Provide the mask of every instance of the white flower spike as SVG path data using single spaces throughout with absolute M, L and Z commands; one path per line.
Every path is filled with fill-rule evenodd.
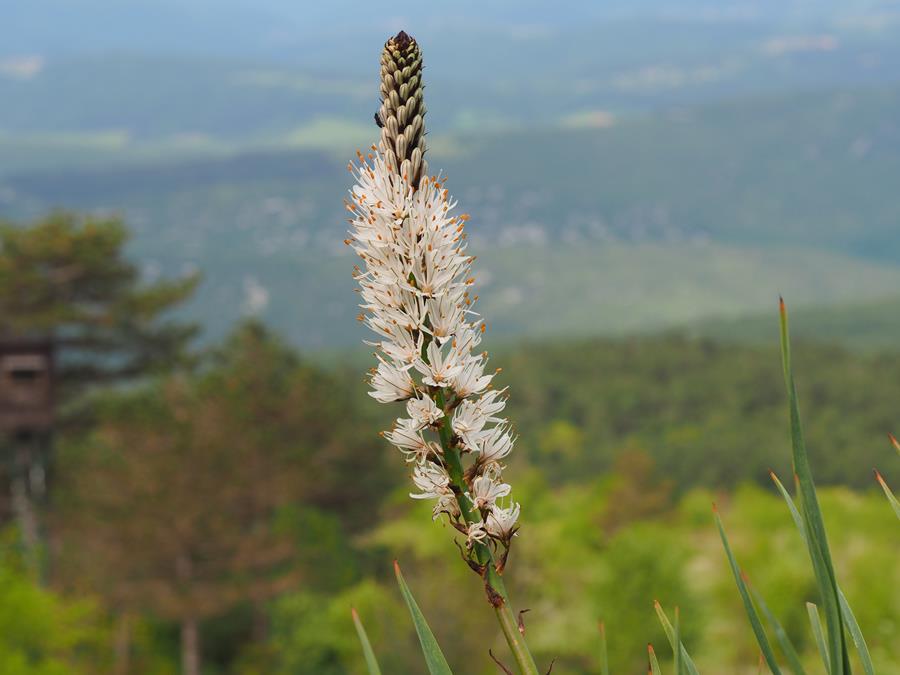
M 372 342 L 378 362 L 370 377 L 370 396 L 382 403 L 406 402 L 406 415 L 382 435 L 413 464 L 414 499 L 434 499 L 434 518 L 444 514 L 466 538 L 468 548 L 485 543 L 509 545 L 509 532 L 518 519 L 519 505 L 501 510 L 496 501 L 509 496 L 511 487 L 502 481 L 503 462 L 515 445 L 507 420 L 501 416 L 506 404 L 505 391 L 489 389 L 496 373 L 487 371 L 487 354 L 477 350 L 486 326 L 473 309 L 471 258 L 467 253 L 465 228 L 468 216 L 455 214 L 456 205 L 440 177 L 428 176 L 425 158 L 424 109 L 418 47 L 403 33 L 388 42 L 383 61 L 382 104 L 377 117 L 382 126 L 380 143 L 348 167 L 355 178 L 346 205 L 350 215 L 350 235 L 346 242 L 361 260 L 353 275 L 360 286 L 361 321 L 376 335 Z

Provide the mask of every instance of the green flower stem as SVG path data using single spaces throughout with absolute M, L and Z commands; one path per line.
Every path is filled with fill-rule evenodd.
M 509 646 L 523 675 L 538 675 L 539 672 L 523 635 L 519 633 L 517 622 L 507 602 L 503 602 L 501 606 L 495 608 L 495 612 Z
M 538 670 L 523 635 L 519 632 L 517 622 L 509 605 L 509 597 L 501 576 L 495 566 L 492 553 L 489 547 L 481 542 L 475 542 L 473 548 L 477 563 L 485 569 L 485 582 L 488 599 L 494 608 L 500 625 L 509 646 L 523 675 L 538 675 Z M 466 490 L 460 453 L 452 442 L 452 434 L 446 418 L 438 429 L 447 470 L 451 481 L 451 488 L 454 493 L 462 515 L 467 524 L 481 522 L 481 515 L 465 495 Z M 435 395 L 435 402 L 440 409 L 446 411 L 446 404 L 443 390 L 438 390 Z

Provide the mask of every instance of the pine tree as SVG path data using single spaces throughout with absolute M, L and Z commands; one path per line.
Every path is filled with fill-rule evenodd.
M 195 326 L 168 318 L 168 312 L 190 298 L 200 278 L 194 275 L 171 281 L 142 282 L 139 268 L 124 255 L 129 233 L 121 218 L 80 216 L 67 212 L 56 212 L 26 227 L 0 222 L 0 336 L 22 335 L 52 338 L 61 357 L 57 378 L 64 401 L 94 384 L 112 382 L 171 367 L 183 355 L 184 349 L 197 330 Z
M 55 357 L 50 390 L 55 401 L 55 430 L 90 421 L 81 394 L 97 385 L 134 378 L 178 364 L 197 328 L 169 318 L 167 313 L 190 297 L 199 279 L 194 275 L 171 281 L 143 282 L 138 268 L 124 256 L 129 232 L 119 218 L 82 216 L 60 211 L 26 226 L 0 221 L 0 345 L 41 344 Z M 38 427 L 9 410 L 1 410 L 7 420 L 0 427 L 1 472 L 10 489 L 7 509 L 0 494 L 0 523 L 8 509 L 16 513 L 26 545 L 37 567 L 38 522 L 33 499 L 44 491 L 43 476 L 52 468 L 49 453 L 50 426 L 45 421 Z M 0 408 L 10 403 L 0 395 Z M 47 408 L 54 403 L 48 396 Z

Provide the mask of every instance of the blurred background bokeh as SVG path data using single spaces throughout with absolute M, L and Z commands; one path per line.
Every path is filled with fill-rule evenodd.
M 2 3 L 0 45 L 0 672 L 11 675 L 354 675 L 365 672 L 348 610 L 358 607 L 388 674 L 425 672 L 390 569 L 397 558 L 457 673 L 496 673 L 486 649 L 504 648 L 477 579 L 459 560 L 449 531 L 408 498 L 408 467 L 377 435 L 398 413 L 367 398 L 363 375 L 372 362 L 362 342 L 342 200 L 350 183 L 346 161 L 377 139 L 378 59 L 385 38 L 405 28 L 424 50 L 429 161 L 472 218 L 469 232 L 492 363 L 501 366 L 519 441 L 509 466 L 524 525 L 509 565 L 509 582 L 527 614 L 528 637 L 542 663 L 558 658 L 553 673 L 598 673 L 598 620 L 606 622 L 614 673 L 643 673 L 646 642 L 665 643 L 652 601 L 680 606 L 685 640 L 704 673 L 756 673 L 758 654 L 712 523 L 710 503 L 718 501 L 739 557 L 811 664 L 816 654 L 802 601 L 816 599 L 804 547 L 767 475 L 771 469 L 790 479 L 787 415 L 777 348 L 777 296 L 783 294 L 793 310 L 797 375 L 809 446 L 839 574 L 881 674 L 900 674 L 900 544 L 893 515 L 871 478 L 873 466 L 900 487 L 900 461 L 885 439 L 900 423 L 900 4 L 889 0 L 662 0 L 381 3 L 344 0 L 45 0 Z

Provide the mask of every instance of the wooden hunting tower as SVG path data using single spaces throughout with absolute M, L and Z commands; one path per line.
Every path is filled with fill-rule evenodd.
M 24 435 L 43 434 L 50 431 L 54 418 L 54 349 L 51 341 L 43 339 L 0 336 L 0 435 Z

